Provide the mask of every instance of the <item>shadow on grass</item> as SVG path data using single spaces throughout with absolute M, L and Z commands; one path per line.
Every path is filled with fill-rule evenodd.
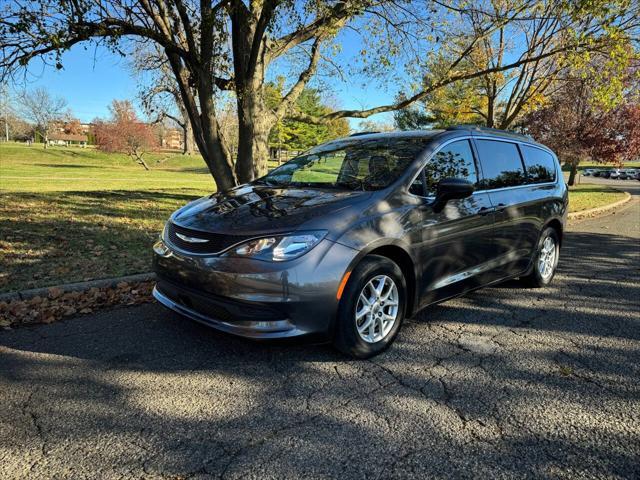
M 203 174 L 210 175 L 210 170 L 206 167 L 185 167 L 166 165 L 163 169 L 167 171 L 174 170 L 182 172 L 187 173 Z M 158 166 L 164 166 L 160 162 Z
M 255 343 L 220 334 L 152 305 L 98 315 L 40 328 L 1 334 L 0 391 L 28 399 L 21 408 L 40 420 L 38 432 L 48 454 L 46 462 L 37 460 L 30 471 L 44 474 L 55 460 L 89 470 L 98 463 L 104 476 L 125 464 L 128 471 L 153 475 L 278 476 L 285 477 L 324 476 L 336 478 L 501 476 L 518 477 L 525 471 L 541 479 L 563 470 L 579 476 L 634 478 L 639 470 L 632 412 L 640 386 L 640 324 L 635 316 L 640 287 L 635 280 L 640 259 L 637 247 L 630 239 L 612 235 L 567 233 L 558 277 L 551 288 L 537 290 L 489 289 L 424 310 L 405 324 L 403 331 L 390 351 L 370 361 L 349 361 L 327 347 L 302 344 L 279 345 Z M 21 430 L 24 415 L 7 416 L 7 431 Z M 492 347 L 487 350 L 468 347 L 467 336 Z M 3 449 L 15 439 L 0 435 Z M 100 449 L 100 458 L 89 453 Z
M 589 187 L 579 186 L 579 188 L 570 188 L 570 192 L 575 193 L 614 193 L 618 191 L 606 185 L 601 186 L 591 185 Z
M 34 166 L 45 167 L 49 168 L 64 169 L 68 168 L 69 169 L 95 169 L 106 168 L 106 167 L 92 163 L 93 164 L 64 164 L 42 163 L 37 163 L 32 165 Z
M 0 269 L 5 275 L 0 291 L 11 291 L 83 280 L 116 276 L 149 271 L 151 246 L 162 229 L 163 224 L 173 211 L 201 195 L 199 190 L 180 189 L 180 190 L 20 193 L 1 194 L 0 238 L 4 253 L 0 259 Z

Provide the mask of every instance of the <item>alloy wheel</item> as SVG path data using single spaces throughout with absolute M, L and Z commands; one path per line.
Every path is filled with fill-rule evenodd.
M 554 272 L 557 253 L 557 248 L 556 243 L 551 236 L 547 236 L 542 245 L 538 259 L 538 269 L 541 276 L 545 281 L 550 278 Z
M 398 289 L 393 279 L 386 275 L 378 275 L 369 281 L 362 289 L 357 302 L 355 312 L 355 323 L 359 335 L 366 343 L 375 343 L 384 339 L 393 328 L 397 320 L 399 309 L 399 298 Z

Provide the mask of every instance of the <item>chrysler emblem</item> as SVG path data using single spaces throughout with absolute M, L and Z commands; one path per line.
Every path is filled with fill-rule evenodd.
M 199 238 L 187 236 L 176 232 L 176 236 L 183 240 L 184 241 L 191 243 L 204 243 L 209 241 L 206 239 Z

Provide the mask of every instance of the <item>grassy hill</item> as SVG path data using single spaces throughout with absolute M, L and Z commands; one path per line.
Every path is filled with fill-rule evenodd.
M 148 171 L 124 154 L 107 154 L 91 148 L 68 148 L 52 147 L 45 149 L 38 145 L 29 147 L 22 144 L 0 144 L 0 165 L 2 175 L 0 179 L 0 189 L 12 191 L 18 191 L 121 190 L 133 190 L 153 188 L 197 188 L 210 191 L 215 185 L 200 155 L 188 156 L 168 152 L 147 154 L 145 159 L 152 170 Z
M 215 190 L 215 185 L 200 156 L 185 156 L 168 153 L 151 154 L 147 159 L 151 168 L 148 172 L 125 155 L 107 154 L 91 149 L 31 146 L 0 143 L 0 291 L 10 291 L 69 282 L 144 272 L 149 270 L 150 248 L 171 212 L 193 199 Z
M 152 169 L 148 172 L 125 155 L 107 154 L 91 149 L 31 146 L 0 143 L 0 291 L 10 291 L 99 278 L 104 278 L 149 271 L 152 245 L 170 214 L 176 209 L 193 199 L 215 191 L 215 185 L 200 156 L 186 156 L 169 153 L 154 153 L 145 158 Z M 571 190 L 571 212 L 615 201 L 624 195 L 607 187 L 582 184 Z M 335 168 L 328 164 L 328 171 L 319 173 L 330 180 L 336 176 Z

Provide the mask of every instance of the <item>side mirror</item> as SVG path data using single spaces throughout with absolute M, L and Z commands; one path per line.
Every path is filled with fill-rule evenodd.
M 436 212 L 440 212 L 449 200 L 466 198 L 472 195 L 475 189 L 474 185 L 467 180 L 458 178 L 444 178 L 438 182 L 436 197 L 432 205 L 433 210 Z

